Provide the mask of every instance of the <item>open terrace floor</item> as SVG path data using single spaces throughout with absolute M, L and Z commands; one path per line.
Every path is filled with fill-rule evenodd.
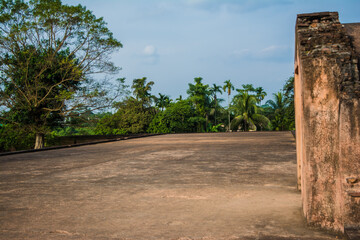
M 317 239 L 322 240 L 335 239 L 336 236 L 306 226 L 301 211 L 301 195 L 296 189 L 296 162 L 295 141 L 290 132 L 250 132 L 243 133 L 183 134 L 165 135 L 63 149 L 12 155 L 0 157 L 0 239 L 146 239 L 182 239 L 210 240 L 215 239 L 247 240 L 264 239 Z

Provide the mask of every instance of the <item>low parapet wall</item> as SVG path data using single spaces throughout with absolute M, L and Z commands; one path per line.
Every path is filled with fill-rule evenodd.
M 147 137 L 159 135 L 164 135 L 161 133 L 137 133 L 139 134 L 116 135 L 88 135 L 70 136 L 66 136 L 56 137 L 48 141 L 48 146 L 40 149 L 32 149 L 16 151 L 6 152 L 0 152 L 0 157 L 3 156 L 17 154 L 32 152 L 45 151 L 64 148 L 75 147 L 87 145 L 117 141 L 138 138 Z
M 360 38 L 359 24 L 351 24 L 349 29 L 340 23 L 337 12 L 322 12 L 324 13 L 301 14 L 297 16 L 296 31 L 295 82 L 296 136 L 298 168 L 298 186 L 302 193 L 303 211 L 308 222 L 330 230 L 344 231 L 344 227 L 360 227 L 360 100 L 359 55 L 357 50 Z

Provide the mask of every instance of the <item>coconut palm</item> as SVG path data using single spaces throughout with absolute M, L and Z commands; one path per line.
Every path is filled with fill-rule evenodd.
M 256 96 L 252 95 L 247 92 L 242 92 L 234 97 L 234 109 L 239 115 L 235 117 L 231 123 L 231 129 L 236 131 L 240 127 L 243 131 L 256 130 L 257 126 L 261 127 L 259 128 L 267 127 L 269 123 L 269 119 L 262 115 L 258 113 L 257 100 Z
M 230 99 L 231 91 L 234 90 L 234 87 L 230 80 L 226 80 L 224 83 L 223 89 L 225 93 L 226 90 L 228 94 L 228 131 L 230 131 Z

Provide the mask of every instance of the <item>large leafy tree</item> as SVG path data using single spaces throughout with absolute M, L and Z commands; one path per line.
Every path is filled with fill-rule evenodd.
M 205 126 L 205 132 L 207 127 L 210 104 L 210 100 L 209 95 L 210 94 L 208 85 L 202 83 L 202 78 L 200 77 L 196 77 L 198 78 L 194 78 L 194 80 L 195 84 L 189 84 L 189 88 L 187 91 L 188 96 L 189 94 L 189 99 L 194 105 L 196 112 L 199 117 L 198 118 L 198 130 L 199 132 L 204 130 L 203 125 L 204 121 L 206 123 Z
M 43 144 L 43 136 L 51 124 L 55 124 L 57 120 L 68 113 L 85 106 L 98 107 L 108 102 L 107 92 L 101 89 L 101 84 L 92 82 L 93 74 L 98 73 L 106 74 L 114 73 L 118 70 L 109 59 L 109 54 L 122 47 L 121 43 L 115 39 L 102 18 L 96 18 L 91 12 L 81 5 L 73 6 L 63 5 L 60 0 L 31 0 L 27 2 L 19 0 L 0 0 L 0 91 L 1 115 L 2 121 L 6 123 L 29 129 L 36 133 L 36 141 L 35 148 L 41 148 Z
M 176 133 L 191 132 L 195 132 L 197 123 L 198 122 L 194 121 L 196 119 L 195 110 L 192 103 L 188 100 L 180 100 L 174 103 L 170 103 L 167 108 L 163 111 L 158 113 L 152 121 L 148 129 L 148 132 L 155 133 Z
M 155 114 L 155 110 L 151 107 L 144 107 L 142 102 L 131 97 L 117 104 L 118 110 L 115 114 L 106 116 L 100 120 L 96 128 L 96 133 L 99 134 L 109 135 L 114 134 L 143 133 L 146 131 L 153 118 Z
M 233 85 L 230 80 L 226 80 L 224 83 L 223 90 L 228 93 L 228 129 L 230 132 L 230 125 L 231 121 L 230 116 L 230 99 L 231 91 L 235 89 Z
M 155 97 L 150 93 L 153 85 L 154 85 L 154 82 L 152 81 L 147 82 L 147 78 L 145 77 L 137 79 L 133 79 L 133 83 L 131 87 L 133 89 L 133 93 L 136 99 L 137 100 L 141 102 L 141 104 L 145 106 L 145 107 L 149 107 L 154 99 Z
M 134 97 L 130 97 L 125 100 L 114 105 L 114 107 L 118 109 L 116 113 L 110 116 L 106 116 L 102 119 L 100 121 L 97 126 L 96 131 L 99 134 L 115 134 L 138 133 L 146 132 L 148 127 L 156 113 L 155 108 L 151 106 L 154 97 L 151 93 L 151 89 L 154 83 L 153 81 L 147 82 L 146 76 L 138 79 L 134 79 L 131 88 L 133 89 L 133 93 Z

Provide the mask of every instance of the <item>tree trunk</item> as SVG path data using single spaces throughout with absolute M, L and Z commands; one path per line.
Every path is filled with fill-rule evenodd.
M 44 147 L 44 134 L 42 133 L 36 133 L 35 145 L 34 149 L 40 149 Z

